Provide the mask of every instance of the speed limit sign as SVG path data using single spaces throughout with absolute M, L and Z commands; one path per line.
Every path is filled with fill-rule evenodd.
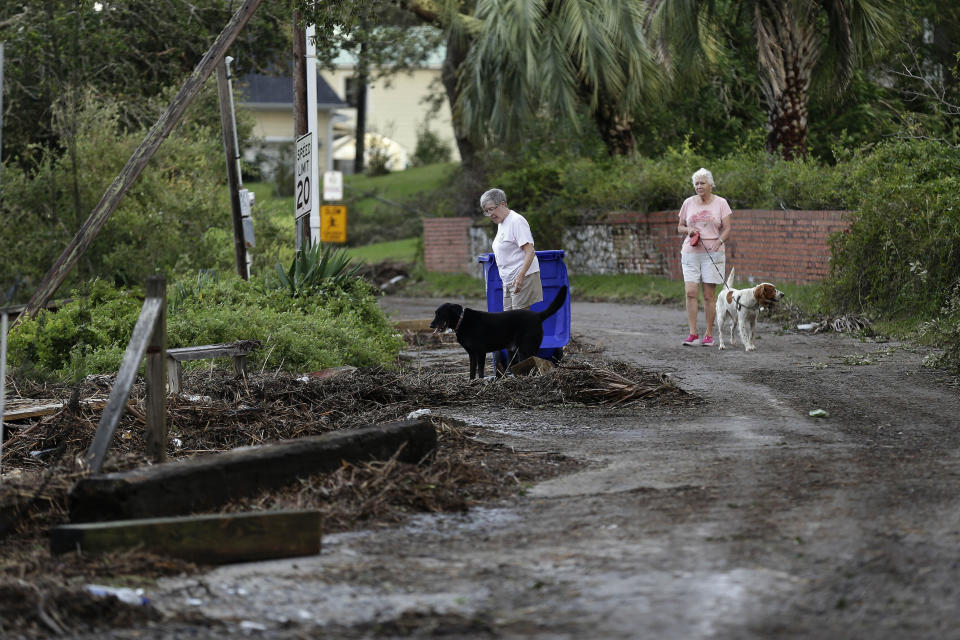
M 295 189 L 294 193 L 295 209 L 295 219 L 299 219 L 310 214 L 313 208 L 311 200 L 311 154 L 313 142 L 313 135 L 311 131 L 297 139 L 295 147 Z

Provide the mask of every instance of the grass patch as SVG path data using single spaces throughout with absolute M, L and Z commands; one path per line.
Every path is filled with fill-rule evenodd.
M 465 273 L 425 273 L 422 277 L 410 283 L 403 289 L 402 294 L 408 296 L 447 298 L 455 297 L 478 298 L 485 298 L 486 294 L 484 281 L 479 278 L 475 278 Z
M 347 248 L 346 253 L 352 260 L 369 264 L 373 264 L 385 261 L 396 261 L 408 263 L 414 263 L 422 240 L 417 237 L 405 238 L 405 239 L 375 243 L 359 247 Z
M 353 201 L 359 213 L 369 212 L 380 201 L 364 196 L 366 194 L 374 194 L 388 200 L 399 202 L 421 194 L 431 193 L 451 179 L 457 163 L 440 163 L 410 168 L 380 176 L 371 177 L 364 174 L 344 175 L 345 193 L 346 198 Z

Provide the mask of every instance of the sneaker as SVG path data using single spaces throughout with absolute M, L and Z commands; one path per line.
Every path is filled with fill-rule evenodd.
M 712 337 L 708 336 L 706 336 L 700 341 L 700 345 L 703 346 L 712 346 L 714 345 L 714 341 Z
M 699 338 L 699 334 L 694 334 L 690 333 L 687 337 L 681 344 L 685 346 L 690 346 L 694 345 Z

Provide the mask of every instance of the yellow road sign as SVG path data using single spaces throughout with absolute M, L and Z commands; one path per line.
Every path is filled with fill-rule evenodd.
M 321 221 L 320 238 L 321 242 L 346 243 L 347 239 L 347 207 L 340 205 L 325 205 L 320 207 Z

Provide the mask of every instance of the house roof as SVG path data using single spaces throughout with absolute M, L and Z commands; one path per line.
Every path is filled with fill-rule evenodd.
M 260 74 L 248 74 L 240 78 L 244 86 L 240 90 L 241 97 L 238 101 L 249 106 L 274 107 L 292 107 L 293 85 L 291 77 L 279 77 Z M 350 107 L 347 103 L 341 99 L 325 80 L 317 73 L 317 109 L 335 109 Z

